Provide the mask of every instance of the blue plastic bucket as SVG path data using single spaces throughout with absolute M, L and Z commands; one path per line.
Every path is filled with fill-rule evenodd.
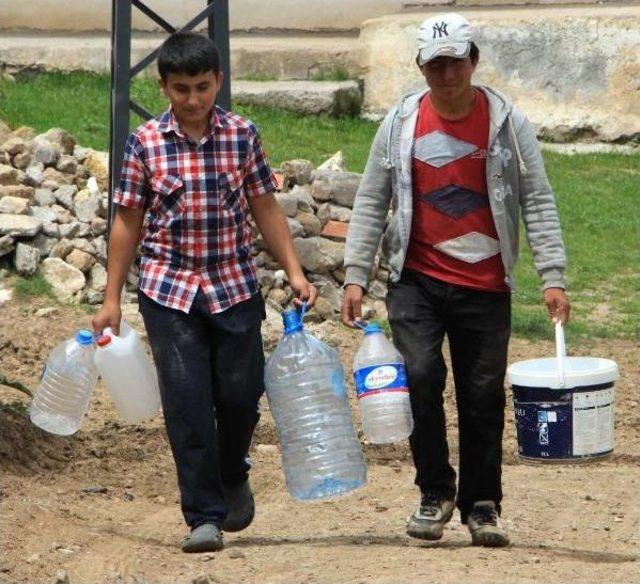
M 566 357 L 562 325 L 556 325 L 556 357 L 523 361 L 512 364 L 507 371 L 507 377 L 513 391 L 519 456 L 524 459 L 539 461 L 573 461 L 601 457 L 612 453 L 614 445 L 614 384 L 618 376 L 618 367 L 612 360 L 590 357 Z

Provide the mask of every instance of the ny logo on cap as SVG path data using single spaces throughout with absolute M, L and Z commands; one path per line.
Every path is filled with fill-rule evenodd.
M 433 26 L 433 39 L 437 38 L 441 38 L 444 36 L 448 36 L 447 28 L 447 24 L 444 20 L 440 23 L 435 23 Z

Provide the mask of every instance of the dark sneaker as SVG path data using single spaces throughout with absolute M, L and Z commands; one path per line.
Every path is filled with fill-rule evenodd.
M 190 535 L 185 538 L 182 544 L 182 552 L 189 553 L 214 552 L 223 549 L 223 534 L 217 525 L 212 523 L 206 523 L 198 526 L 192 530 Z
M 422 495 L 421 503 L 419 509 L 410 517 L 407 528 L 407 534 L 412 537 L 425 540 L 438 540 L 442 538 L 445 524 L 451 520 L 455 507 L 454 501 L 445 499 L 432 494 L 427 493 Z
M 509 545 L 509 539 L 508 534 L 497 512 L 495 503 L 492 501 L 480 501 L 475 503 L 473 509 L 469 515 L 467 520 L 467 524 L 471 534 L 473 545 L 489 547 L 503 547 Z
M 230 532 L 237 532 L 246 529 L 253 521 L 255 514 L 255 502 L 248 478 L 247 480 L 232 486 L 224 487 L 225 501 L 228 507 L 228 511 L 227 516 L 221 527 L 223 531 Z

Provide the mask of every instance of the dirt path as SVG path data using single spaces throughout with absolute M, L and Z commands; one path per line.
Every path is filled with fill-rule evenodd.
M 258 508 L 255 523 L 243 533 L 227 535 L 224 552 L 189 557 L 180 552 L 179 543 L 185 531 L 179 510 L 173 466 L 160 417 L 140 427 L 121 426 L 100 384 L 84 427 L 74 438 L 55 438 L 31 427 L 19 405 L 26 402 L 14 390 L 0 389 L 0 402 L 19 402 L 0 411 L 1 547 L 0 583 L 53 583 L 59 570 L 66 570 L 71 583 L 127 583 L 254 582 L 258 583 L 358 582 L 640 582 L 640 417 L 637 391 L 640 386 L 640 348 L 630 343 L 609 341 L 580 351 L 616 359 L 624 375 L 616 387 L 616 453 L 606 461 L 576 465 L 523 465 L 517 460 L 511 404 L 507 413 L 504 478 L 504 514 L 514 545 L 504 551 L 470 548 L 467 530 L 454 519 L 441 542 L 427 544 L 408 538 L 404 532 L 406 518 L 418 500 L 406 445 L 384 448 L 367 445 L 368 486 L 347 496 L 322 503 L 300 504 L 286 495 L 273 423 L 267 411 L 260 423 L 252 456 L 254 461 L 253 482 Z M 12 300 L 0 309 L 0 369 L 32 386 L 51 347 L 75 328 L 88 323 L 89 317 L 79 309 L 61 308 L 44 318 L 35 315 L 47 302 L 39 299 L 24 305 Z M 350 362 L 357 337 L 330 323 L 318 326 L 318 333 L 340 347 L 346 363 Z M 510 361 L 549 354 L 548 344 L 513 340 Z M 453 402 L 447 401 L 452 449 L 456 448 Z

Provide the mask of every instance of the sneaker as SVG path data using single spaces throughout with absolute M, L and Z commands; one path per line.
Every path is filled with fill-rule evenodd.
M 410 517 L 407 528 L 407 534 L 412 537 L 425 540 L 438 540 L 442 538 L 445 524 L 451 520 L 455 507 L 454 501 L 445 499 L 429 493 L 422 495 L 421 503 L 419 509 Z
M 508 534 L 498 514 L 494 501 L 480 501 L 475 503 L 473 508 L 467 519 L 467 524 L 472 537 L 472 544 L 477 546 L 494 547 L 503 547 L 509 545 L 509 539 Z
M 214 552 L 223 549 L 223 534 L 217 525 L 213 523 L 205 523 L 196 527 L 192 530 L 190 535 L 185 538 L 182 544 L 182 552 L 189 553 Z
M 248 478 L 246 480 L 235 485 L 225 487 L 224 492 L 228 510 L 227 516 L 221 526 L 222 530 L 228 532 L 237 532 L 246 529 L 253 521 L 255 514 L 255 504 L 253 495 Z

